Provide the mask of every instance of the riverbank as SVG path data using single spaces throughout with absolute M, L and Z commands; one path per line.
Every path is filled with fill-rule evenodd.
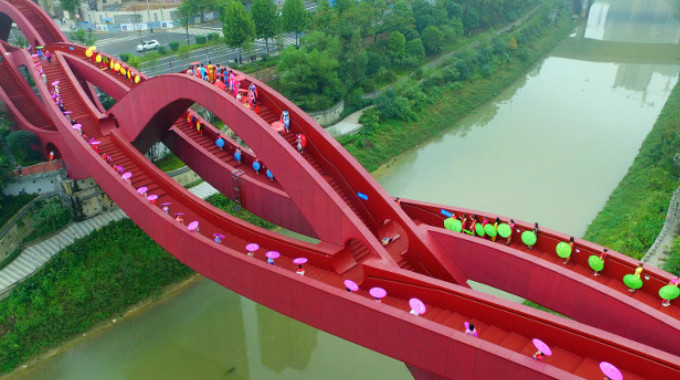
M 672 92 L 652 129 L 644 141 L 633 163 L 627 173 L 613 192 L 603 208 L 588 228 L 583 238 L 638 259 L 642 258 L 654 242 L 664 224 L 670 200 L 680 180 L 680 169 L 674 165 L 674 156 L 680 152 L 680 84 L 676 84 Z M 680 261 L 680 246 L 676 243 L 670 261 Z M 675 267 L 676 275 L 680 268 Z
M 525 45 L 510 52 L 507 57 L 507 61 L 497 66 L 493 72 L 488 75 L 478 73 L 470 79 L 453 83 L 446 81 L 424 81 L 429 85 L 436 84 L 440 87 L 434 91 L 436 100 L 417 113 L 415 121 L 405 121 L 392 119 L 380 122 L 376 128 L 364 128 L 359 134 L 344 136 L 338 140 L 368 171 L 373 172 L 414 148 L 440 135 L 459 120 L 492 99 L 524 75 L 551 50 L 572 31 L 575 24 L 565 8 L 560 8 L 559 16 L 552 25 L 544 29 L 542 35 Z M 530 29 L 529 34 L 541 33 L 539 25 L 546 16 L 546 12 L 538 11 L 527 25 L 510 34 L 510 40 L 517 38 L 523 30 Z M 451 69 L 457 71 L 457 65 L 453 62 Z M 443 73 L 433 72 L 431 77 Z

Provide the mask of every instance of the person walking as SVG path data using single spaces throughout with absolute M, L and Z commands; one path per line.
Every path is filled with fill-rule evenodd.
M 475 328 L 474 324 L 465 322 L 466 327 L 465 334 L 476 338 L 478 337 L 478 333 L 476 329 Z
M 287 133 L 289 132 L 290 122 L 290 118 L 289 113 L 287 109 L 284 109 L 281 115 L 280 121 L 283 122 L 285 131 Z
M 508 238 L 507 239 L 506 246 L 508 246 L 511 244 L 512 238 L 513 232 L 514 234 L 515 223 L 514 219 L 510 219 L 509 228 L 510 226 L 510 234 Z
M 599 256 L 599 257 L 602 262 L 603 267 L 602 270 L 604 269 L 605 260 L 606 260 L 608 253 L 607 254 L 608 250 L 607 248 L 604 248 L 602 253 Z M 594 274 L 594 276 L 599 276 L 601 272 L 602 271 L 595 271 Z
M 569 241 L 570 250 L 570 254 L 564 259 L 563 264 L 565 264 L 565 265 L 569 263 L 571 256 L 572 255 L 574 251 L 574 247 L 575 241 L 574 237 L 572 236 Z
M 43 71 L 41 74 L 41 77 L 45 85 L 47 84 L 47 77 L 45 73 Z
M 50 63 L 51 65 L 51 60 L 52 58 L 51 53 L 47 50 L 45 50 L 44 54 L 46 59 L 49 65 Z

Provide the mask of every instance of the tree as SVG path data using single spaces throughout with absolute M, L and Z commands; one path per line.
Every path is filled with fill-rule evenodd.
M 73 19 L 75 19 L 77 8 L 80 4 L 80 0 L 59 0 L 59 1 L 61 5 L 62 9 L 69 12 L 69 16 Z
M 254 1 L 251 7 L 251 14 L 255 27 L 257 38 L 264 38 L 265 40 L 267 54 L 269 55 L 268 40 L 276 36 L 278 28 L 277 6 L 270 0 L 254 0 Z
M 78 42 L 86 46 L 92 46 L 96 44 L 97 39 L 95 35 L 91 31 L 87 31 L 87 32 L 83 29 L 78 29 L 70 33 L 70 40 Z
M 403 34 L 407 29 L 411 29 L 415 27 L 415 20 L 411 6 L 410 6 L 403 1 L 395 3 L 391 13 L 385 19 L 385 31 L 398 31 Z
M 188 46 L 190 45 L 189 32 L 188 33 L 189 26 L 195 12 L 189 2 L 186 2 L 176 9 L 177 15 L 177 20 L 181 26 L 185 28 L 187 45 Z
M 227 9 L 225 15 L 223 30 L 227 45 L 233 48 L 239 47 L 239 59 L 241 62 L 243 46 L 250 44 L 254 41 L 256 34 L 255 25 L 248 12 L 240 1 L 233 1 Z
M 329 57 L 328 52 L 315 50 L 308 52 L 304 49 L 296 49 L 292 45 L 282 50 L 277 67 L 277 71 L 280 75 L 279 83 L 282 93 L 287 97 L 307 111 L 314 111 L 328 108 L 341 99 L 343 92 L 343 86 L 337 75 L 338 67 L 338 61 Z
M 423 32 L 422 37 L 424 47 L 426 52 L 430 55 L 439 53 L 441 51 L 443 43 L 443 34 L 440 29 L 435 26 L 427 26 Z
M 413 59 L 413 60 L 416 65 L 422 62 L 425 57 L 425 50 L 421 39 L 415 39 L 410 41 L 406 44 L 405 51 L 406 56 Z
M 404 55 L 405 51 L 406 40 L 403 34 L 398 31 L 395 31 L 390 34 L 387 45 L 388 49 L 387 55 L 392 63 L 398 63 Z
M 308 13 L 304 7 L 302 0 L 286 0 L 282 9 L 282 14 L 285 30 L 295 32 L 296 36 L 296 46 L 298 46 L 298 35 L 307 28 L 308 20 Z
M 20 163 L 29 163 L 32 161 L 37 161 L 40 155 L 31 148 L 38 142 L 37 136 L 33 133 L 28 131 L 20 130 L 21 131 L 16 131 L 9 134 L 6 139 L 6 143 L 12 154 Z

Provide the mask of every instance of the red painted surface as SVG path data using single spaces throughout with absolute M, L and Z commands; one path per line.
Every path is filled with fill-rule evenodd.
M 543 231 L 534 252 L 440 230 L 437 206 L 404 201 L 400 209 L 353 159 L 297 108 L 275 92 L 258 82 L 262 105 L 271 115 L 286 107 L 291 113 L 295 131 L 308 136 L 310 154 L 298 155 L 286 137 L 273 132 L 265 116 L 258 116 L 205 82 L 177 74 L 142 81 L 140 85 L 127 84 L 106 70 L 97 75 L 77 50 L 56 44 L 55 62 L 45 70 L 50 80 L 61 80 L 67 108 L 77 110 L 87 135 L 102 141 L 100 149 L 133 174 L 131 187 L 73 130 L 53 103 L 45 104 L 44 111 L 63 140 L 67 169 L 72 161 L 79 161 L 82 167 L 145 232 L 177 258 L 214 281 L 283 314 L 406 363 L 417 378 L 482 379 L 602 379 L 597 364 L 604 359 L 618 365 L 626 379 L 680 379 L 680 357 L 637 342 L 662 345 L 673 339 L 675 317 L 668 313 L 669 333 L 644 342 L 636 326 L 649 326 L 657 316 L 650 307 L 612 293 L 613 285 L 584 281 L 585 274 L 559 267 L 547 255 L 561 235 L 553 231 Z M 273 194 L 289 199 L 323 242 L 317 245 L 297 241 L 243 222 L 198 199 L 146 160 L 140 152 L 159 139 L 176 140 L 176 149 L 186 150 L 186 159 L 212 182 L 229 175 L 227 159 L 200 141 L 178 122 L 194 101 L 209 109 L 238 133 L 277 176 L 273 185 L 251 173 L 246 203 L 259 201 L 274 208 Z M 596 316 L 589 326 L 483 294 L 451 282 L 467 278 L 499 279 L 498 284 L 537 299 L 557 299 L 556 305 L 587 319 L 585 308 L 592 307 Z M 86 94 L 81 80 L 119 92 L 120 100 L 110 113 L 103 114 Z M 171 202 L 171 212 L 185 212 L 185 222 L 198 220 L 201 232 L 192 232 L 134 190 L 143 185 L 162 202 Z M 535 350 L 530 342 L 535 336 L 549 343 L 555 354 L 540 363 L 530 358 Z M 615 278 L 635 263 L 614 255 L 608 278 Z M 424 301 L 429 310 L 419 318 L 408 313 L 408 299 L 415 296 Z M 556 282 L 588 300 L 584 304 L 577 298 L 557 297 Z M 389 295 L 380 304 L 367 294 L 372 286 L 384 287 Z M 295 275 L 294 257 L 307 256 L 306 276 Z M 475 339 L 462 333 L 465 320 L 476 324 L 480 337 Z M 283 254 L 274 267 L 263 260 L 265 251 L 276 250 Z M 360 291 L 349 294 L 341 283 L 347 277 L 359 283 Z M 262 246 L 252 258 L 245 255 L 244 246 L 251 241 Z M 382 248 L 378 239 L 398 233 L 403 237 Z M 358 191 L 368 195 L 370 202 L 362 203 L 348 196 Z M 226 234 L 220 245 L 210 240 L 213 231 Z M 598 327 L 620 331 L 635 341 L 606 332 Z M 616 313 L 603 313 L 596 303 L 608 304 Z M 29 59 L 25 54 L 16 54 L 14 67 Z M 656 282 L 665 281 L 668 274 L 651 272 Z M 43 98 L 50 91 L 39 81 L 38 87 Z M 396 262 L 411 264 L 410 270 L 400 268 Z M 579 241 L 586 250 L 598 247 Z M 521 275 L 506 273 L 509 267 Z M 479 257 L 490 257 L 493 265 Z

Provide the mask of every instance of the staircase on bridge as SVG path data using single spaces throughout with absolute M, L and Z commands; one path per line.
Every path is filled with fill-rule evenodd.
M 0 64 L 0 86 L 10 98 L 13 104 L 17 109 L 26 119 L 30 123 L 37 128 L 52 131 L 56 130 L 52 122 L 48 120 L 42 110 L 38 108 L 36 102 L 39 102 L 38 98 L 32 93 L 26 93 L 22 88 L 22 83 L 18 82 L 16 77 L 10 72 L 11 68 L 9 67 L 7 62 L 3 60 Z M 29 98 L 34 96 L 34 99 Z
M 60 42 L 60 37 L 56 36 L 39 14 L 39 10 L 34 8 L 38 6 L 27 1 L 18 0 L 14 0 L 10 3 L 15 7 L 27 18 L 30 23 L 36 30 L 42 38 L 45 44 L 50 44 Z M 35 42 L 30 40 L 29 43 L 33 44 Z

